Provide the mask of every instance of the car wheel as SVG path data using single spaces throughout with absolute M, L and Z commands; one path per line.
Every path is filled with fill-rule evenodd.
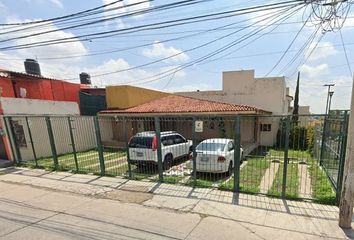
M 230 161 L 228 169 L 228 172 L 227 172 L 229 176 L 231 176 L 233 172 L 233 165 L 232 161 Z
M 163 164 L 163 169 L 166 170 L 167 170 L 172 166 L 173 158 L 172 154 L 169 154 L 165 156 Z
M 243 158 L 244 159 L 243 153 L 242 152 L 240 160 L 240 164 L 244 163 L 243 162 Z

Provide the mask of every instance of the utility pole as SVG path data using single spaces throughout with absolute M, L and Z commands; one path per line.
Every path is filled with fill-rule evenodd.
M 328 112 L 328 110 L 329 100 L 330 94 L 331 90 L 330 92 L 331 87 L 335 86 L 335 84 L 324 84 L 323 86 L 329 87 L 328 88 L 327 99 L 326 104 L 326 108 L 325 113 L 327 116 Z
M 330 113 L 332 99 L 332 97 L 334 93 L 334 91 L 330 91 L 332 92 L 329 92 L 329 97 L 328 112 L 328 116 Z
M 349 125 L 347 138 L 346 155 L 344 170 L 342 189 L 340 202 L 339 209 L 340 210 L 339 215 L 339 226 L 343 228 L 351 228 L 352 218 L 353 213 L 354 195 L 354 75 L 353 77 L 353 81 L 351 101 L 351 106 L 349 120 Z

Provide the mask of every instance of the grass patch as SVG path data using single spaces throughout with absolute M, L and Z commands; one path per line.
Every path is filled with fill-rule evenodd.
M 253 158 L 255 159 L 251 159 L 247 160 L 247 164 L 241 169 L 240 174 L 240 191 L 248 193 L 259 193 L 260 189 L 260 185 L 262 178 L 265 173 L 265 172 L 270 165 L 270 161 L 265 158 Z M 233 182 L 234 182 L 234 178 L 233 177 L 226 183 L 222 183 L 219 187 L 220 191 L 221 190 L 233 191 L 234 187 Z
M 296 163 L 288 163 L 287 167 L 286 186 L 286 190 L 285 197 L 288 198 L 297 198 L 298 196 L 299 181 L 298 172 L 298 164 Z M 282 194 L 283 172 L 284 164 L 280 163 L 277 173 L 274 180 L 271 188 L 269 189 L 268 194 L 273 196 L 280 197 Z
M 292 160 L 298 159 L 301 160 L 311 159 L 311 156 L 309 152 L 307 151 L 295 150 L 289 149 L 288 152 L 288 157 Z M 275 157 L 284 158 L 284 150 L 280 150 L 270 149 L 267 155 L 267 157 Z
M 190 178 L 185 184 L 188 186 L 194 187 L 195 185 L 195 187 L 204 188 L 212 188 L 213 186 L 213 181 L 211 181 L 203 179 L 196 179 L 196 182 L 194 186 L 194 179 Z
M 325 204 L 336 205 L 336 194 L 332 187 L 332 186 L 326 174 L 322 168 L 317 164 L 317 161 L 313 160 L 310 162 L 309 171 L 311 179 L 312 189 L 312 195 L 314 199 L 315 202 Z
M 166 183 L 174 184 L 179 182 L 185 177 L 181 176 L 163 176 L 163 182 Z
M 59 166 L 55 170 L 54 161 L 52 157 L 46 158 L 41 158 L 37 160 L 37 167 L 34 160 L 23 162 L 19 165 L 31 168 L 39 168 L 48 170 L 53 171 L 51 170 L 64 171 L 76 171 L 76 167 L 73 153 L 69 153 L 67 154 L 63 154 L 58 156 L 58 162 Z M 99 159 L 99 153 L 95 150 L 88 150 L 90 151 L 79 152 L 76 154 L 79 168 L 77 172 L 89 172 L 96 173 L 100 172 Z M 106 164 L 109 165 L 109 161 L 112 161 L 118 158 L 126 156 L 126 151 L 119 151 L 117 152 L 104 152 L 104 159 Z

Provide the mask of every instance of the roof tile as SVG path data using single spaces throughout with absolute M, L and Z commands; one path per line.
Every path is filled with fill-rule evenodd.
M 235 104 L 223 103 L 214 101 L 204 100 L 181 96 L 175 95 L 170 95 L 165 97 L 158 99 L 130 108 L 122 110 L 106 110 L 99 112 L 103 114 L 115 113 L 119 114 L 154 113 L 190 113 L 213 112 L 245 112 L 254 113 L 258 112 L 271 113 L 251 106 Z

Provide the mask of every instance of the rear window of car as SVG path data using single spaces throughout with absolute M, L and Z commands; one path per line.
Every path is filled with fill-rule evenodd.
M 225 144 L 223 143 L 201 143 L 197 146 L 196 150 L 201 151 L 224 151 L 225 147 Z
M 129 147 L 132 148 L 152 148 L 152 145 L 153 137 L 134 137 L 130 140 L 129 145 Z

